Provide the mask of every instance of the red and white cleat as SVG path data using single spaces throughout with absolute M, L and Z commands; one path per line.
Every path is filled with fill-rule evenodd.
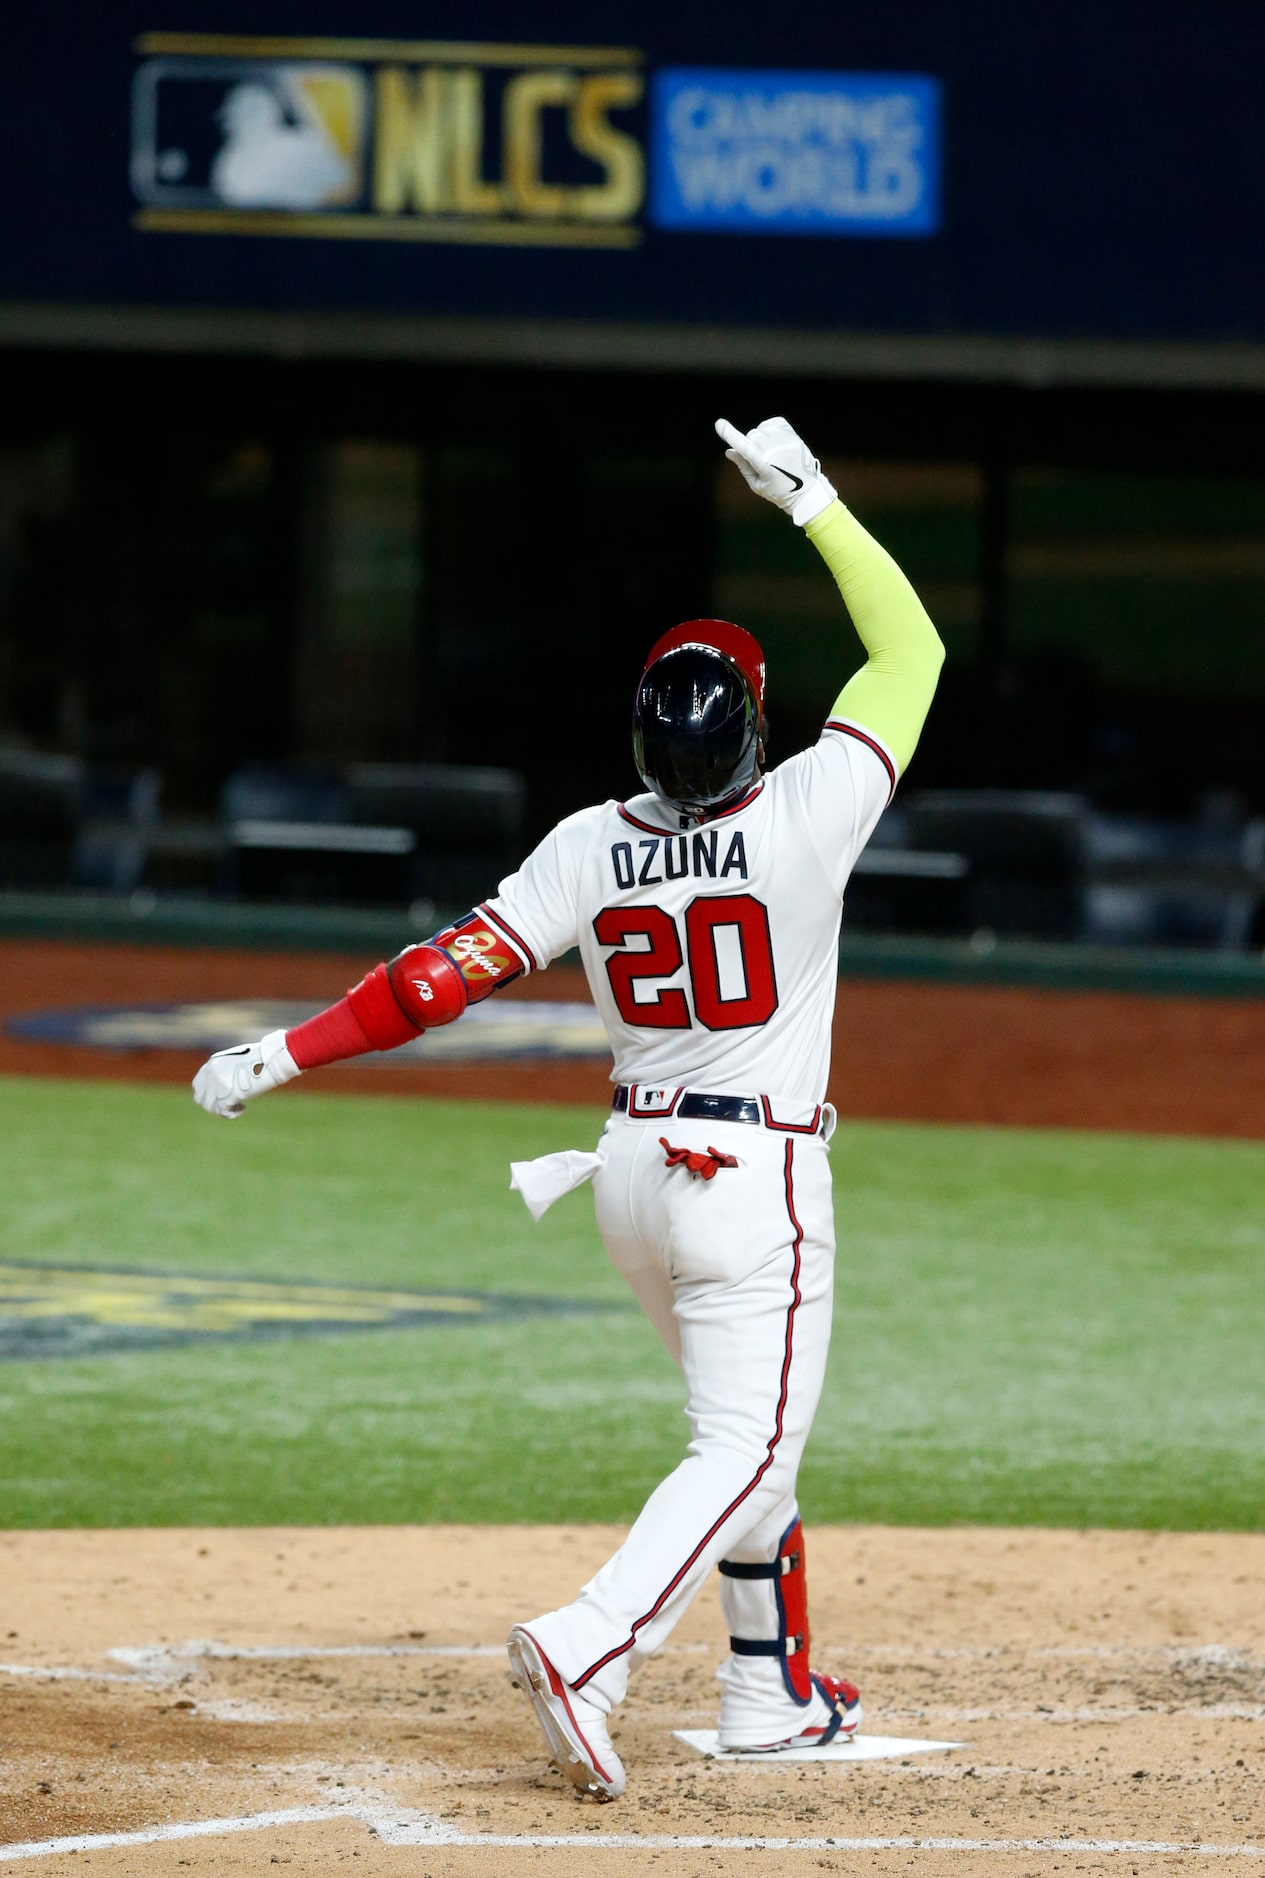
M 718 1745 L 724 1752 L 775 1753 L 793 1748 L 823 1747 L 837 1740 L 848 1740 L 855 1734 L 864 1718 L 858 1689 L 846 1680 L 812 1673 L 811 1682 L 816 1701 L 801 1727 L 783 1736 L 772 1735 L 762 1739 L 758 1728 L 739 1727 L 721 1728 Z
M 625 1771 L 608 1738 L 606 1714 L 565 1682 L 525 1626 L 515 1625 L 509 1633 L 507 1648 L 515 1685 L 529 1696 L 552 1759 L 560 1772 L 574 1784 L 581 1796 L 604 1802 L 619 1797 L 625 1789 Z

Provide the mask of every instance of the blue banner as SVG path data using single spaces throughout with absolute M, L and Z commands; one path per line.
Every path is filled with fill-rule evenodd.
M 679 69 L 654 74 L 651 111 L 651 220 L 661 227 L 747 233 L 895 236 L 932 236 L 940 226 L 940 86 L 935 79 L 920 75 Z
M 423 40 L 415 0 L 374 0 L 371 29 L 352 0 L 269 0 L 267 35 L 244 32 L 241 0 L 118 0 L 10 8 L 0 86 L 0 302 L 14 332 L 48 305 L 410 315 L 880 333 L 1265 342 L 1265 117 L 1258 74 L 1265 60 L 1265 11 L 1226 0 L 964 0 L 851 0 L 847 9 L 749 9 L 727 0 L 610 0 L 598 10 L 577 0 L 427 0 Z M 761 237 L 778 236 L 775 266 L 751 265 Z

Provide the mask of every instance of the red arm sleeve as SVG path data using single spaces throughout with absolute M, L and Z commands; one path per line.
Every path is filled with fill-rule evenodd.
M 290 1030 L 286 1037 L 286 1044 L 296 1064 L 302 1071 L 369 1052 L 373 1048 L 353 1010 L 347 997 Z

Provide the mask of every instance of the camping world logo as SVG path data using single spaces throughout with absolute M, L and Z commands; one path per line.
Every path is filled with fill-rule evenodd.
M 131 177 L 138 228 L 151 233 L 218 233 L 608 248 L 636 245 L 645 190 L 641 111 L 644 88 L 641 54 L 630 49 L 149 33 L 136 42 L 141 60 L 133 80 Z

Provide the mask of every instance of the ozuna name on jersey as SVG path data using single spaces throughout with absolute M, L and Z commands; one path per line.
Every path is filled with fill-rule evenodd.
M 730 833 L 722 861 L 718 858 L 720 830 L 712 829 L 687 834 L 646 837 L 635 842 L 623 841 L 613 844 L 610 850 L 616 888 L 622 891 L 687 878 L 723 879 L 733 874 L 745 881 L 749 877 L 743 832 L 739 830 Z

